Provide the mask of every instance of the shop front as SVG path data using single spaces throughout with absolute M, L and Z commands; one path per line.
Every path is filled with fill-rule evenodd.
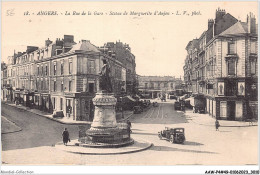
M 76 120 L 77 116 L 76 118 L 77 115 L 76 110 L 77 112 L 76 108 L 75 97 L 76 99 L 76 94 L 74 93 L 65 92 L 64 94 L 65 100 L 65 114 L 64 112 L 65 117 L 67 117 L 69 119 Z
M 23 100 L 22 91 L 24 90 L 20 89 L 15 89 L 13 92 L 13 98 L 14 96 L 13 100 L 15 100 L 13 102 L 17 104 L 23 104 Z
M 240 121 L 244 119 L 246 115 L 246 100 L 243 98 L 233 97 L 227 98 L 229 97 L 224 97 L 220 98 L 216 97 L 216 103 L 215 101 L 216 107 L 216 117 L 219 119 L 235 121 Z
M 41 103 L 40 107 L 42 111 L 48 112 L 52 113 L 53 112 L 52 108 L 50 104 L 50 95 L 47 93 L 41 93 L 40 97 Z
M 94 115 L 94 106 L 92 100 L 94 96 L 81 96 L 80 98 L 80 102 L 79 106 L 80 110 L 80 116 L 79 120 L 86 121 L 93 121 Z

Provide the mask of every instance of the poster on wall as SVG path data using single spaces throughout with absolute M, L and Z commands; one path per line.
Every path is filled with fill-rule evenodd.
M 224 82 L 218 82 L 218 95 L 224 95 Z
M 238 95 L 243 96 L 245 95 L 245 82 L 238 82 Z

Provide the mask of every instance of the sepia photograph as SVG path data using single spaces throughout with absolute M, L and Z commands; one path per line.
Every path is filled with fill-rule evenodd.
M 111 168 L 119 167 L 121 173 L 134 173 L 134 167 L 152 167 L 142 173 L 175 174 L 191 173 L 212 174 L 259 174 L 258 89 L 258 1 L 162 1 L 127 1 L 97 1 L 59 1 L 55 2 L 41 1 L 2 1 L 1 6 L 1 165 L 1 174 L 24 174 L 51 173 L 55 166 L 59 166 L 59 173 L 67 174 L 72 172 L 73 167 L 80 166 L 73 174 L 85 174 L 99 171 L 99 167 L 108 166 L 102 173 L 112 172 Z M 53 166 L 49 171 L 45 168 L 37 169 L 37 166 Z M 188 170 L 187 166 L 194 168 L 194 172 Z

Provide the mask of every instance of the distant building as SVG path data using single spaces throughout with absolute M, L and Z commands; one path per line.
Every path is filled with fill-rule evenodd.
M 202 33 L 199 39 L 194 39 L 189 42 L 186 47 L 187 55 L 183 69 L 184 69 L 184 75 L 185 87 L 187 91 L 190 91 L 194 94 L 202 94 L 207 98 L 206 111 L 211 115 L 219 119 L 236 120 L 241 120 L 247 118 L 257 118 L 258 113 L 257 108 L 258 68 L 257 64 L 258 56 L 257 50 L 258 46 L 257 39 L 258 41 L 257 26 L 255 17 L 251 12 L 247 17 L 247 21 L 243 22 L 239 21 L 224 10 L 218 9 L 216 12 L 215 20 L 208 20 L 208 30 Z
M 148 98 L 155 98 L 160 97 L 161 94 L 165 94 L 167 98 L 168 98 L 170 94 L 174 94 L 175 90 L 180 88 L 182 84 L 182 80 L 171 76 L 138 76 L 138 89 L 141 95 L 142 95 Z
M 92 44 L 87 40 L 83 40 L 78 43 L 74 43 L 74 36 L 65 34 L 63 39 L 58 39 L 54 42 L 49 40 L 49 39 L 45 41 L 45 47 L 41 48 L 28 46 L 26 52 L 15 54 L 12 56 L 8 57 L 8 62 L 6 70 L 7 75 L 1 79 L 6 82 L 2 90 L 11 96 L 5 95 L 6 99 L 14 102 L 18 100 L 23 105 L 45 111 L 51 113 L 55 111 L 63 111 L 64 115 L 72 120 L 82 120 L 89 121 L 93 120 L 94 110 L 92 99 L 97 91 L 99 91 L 99 73 L 103 65 L 102 60 L 105 59 L 109 62 L 111 70 L 111 78 L 115 95 L 120 95 L 123 85 L 128 80 L 125 72 L 126 66 L 121 62 L 109 55 L 100 51 L 99 48 Z

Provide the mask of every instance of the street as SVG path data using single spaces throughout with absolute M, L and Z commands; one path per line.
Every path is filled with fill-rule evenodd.
M 214 126 L 208 126 L 202 125 L 192 122 L 193 115 L 188 111 L 184 113 L 180 111 L 175 111 L 173 105 L 174 100 L 169 100 L 166 102 L 159 102 L 159 107 L 151 107 L 142 113 L 132 115 L 130 119 L 132 123 L 132 137 L 152 142 L 154 146 L 147 150 L 130 154 L 110 155 L 82 155 L 69 153 L 56 149 L 51 145 L 57 142 L 61 141 L 61 133 L 65 125 L 25 112 L 18 111 L 17 109 L 2 104 L 2 115 L 14 122 L 24 130 L 16 133 L 2 134 L 2 144 L 3 148 L 2 157 L 2 161 L 7 164 L 59 164 L 82 165 L 233 165 L 258 164 L 258 126 L 248 127 L 220 127 L 220 131 L 216 131 Z M 165 140 L 160 140 L 157 133 L 166 127 L 181 127 L 185 128 L 186 141 L 182 144 L 173 144 Z M 76 139 L 78 134 L 78 126 L 66 126 L 70 132 L 72 138 Z M 203 117 L 209 117 L 204 114 Z
M 43 146 L 50 146 L 62 140 L 62 132 L 65 127 L 69 129 L 71 139 L 74 139 L 78 137 L 78 126 L 74 125 L 67 125 L 61 124 L 34 114 L 32 113 L 15 108 L 2 103 L 2 114 L 7 118 L 13 122 L 23 130 L 15 133 L 2 134 L 2 150 L 4 151 L 8 150 L 21 149 L 36 147 Z

